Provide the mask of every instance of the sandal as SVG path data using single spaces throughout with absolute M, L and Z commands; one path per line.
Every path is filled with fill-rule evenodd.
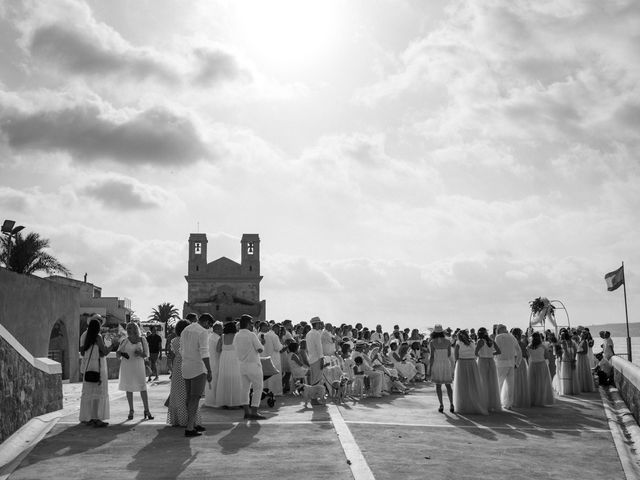
M 127 420 L 132 420 L 134 416 L 134 411 L 132 410 L 131 409 L 127 418 Z
M 443 413 L 444 409 L 443 405 L 440 405 L 438 409 L 439 412 L 442 413 Z
M 108 423 L 98 419 L 94 421 L 94 427 L 99 428 L 103 427 L 107 427 L 109 425 Z

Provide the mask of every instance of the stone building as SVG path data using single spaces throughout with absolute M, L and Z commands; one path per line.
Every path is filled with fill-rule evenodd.
M 188 300 L 184 303 L 183 312 L 184 317 L 189 313 L 211 313 L 216 320 L 223 320 L 230 318 L 236 318 L 243 314 L 249 314 L 258 319 L 264 320 L 266 313 L 266 301 L 260 299 L 260 283 L 263 278 L 260 273 L 260 239 L 258 234 L 243 234 L 241 241 L 241 261 L 238 263 L 226 257 L 221 257 L 211 262 L 207 262 L 207 238 L 205 233 L 191 233 L 189 239 L 188 276 L 185 277 L 188 285 Z

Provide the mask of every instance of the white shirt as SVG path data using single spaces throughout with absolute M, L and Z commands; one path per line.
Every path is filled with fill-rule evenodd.
M 280 351 L 283 347 L 280 341 L 278 336 L 271 330 L 264 334 L 265 341 L 264 346 L 264 351 L 265 355 L 273 357 L 280 354 Z
M 191 324 L 185 328 L 180 336 L 180 351 L 182 358 L 182 376 L 186 379 L 191 379 L 207 372 L 202 359 L 209 358 L 209 336 L 208 331 L 197 322 Z
M 307 345 L 307 352 L 310 364 L 314 363 L 324 357 L 321 339 L 321 331 L 314 329 L 310 330 L 305 337 Z
M 240 329 L 234 338 L 233 344 L 240 364 L 256 364 L 261 366 L 259 351 L 263 350 L 263 346 L 255 333 L 247 329 Z
M 371 334 L 370 339 L 371 342 L 378 341 L 382 343 L 383 341 L 383 333 L 375 331 Z
M 509 333 L 501 333 L 496 336 L 494 341 L 502 353 L 494 356 L 497 367 L 513 367 L 519 364 L 522 357 L 522 354 L 520 346 L 514 336 Z

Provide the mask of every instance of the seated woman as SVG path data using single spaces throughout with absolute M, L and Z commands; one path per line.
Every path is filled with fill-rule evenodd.
M 394 366 L 395 369 L 399 372 L 400 376 L 408 381 L 412 381 L 417 373 L 417 369 L 411 362 L 407 361 L 406 354 L 409 347 L 405 344 L 406 348 L 400 349 L 397 341 L 392 341 L 390 344 L 390 352 L 389 357 Z
M 293 384 L 298 380 L 305 384 L 305 379 L 308 372 L 309 368 L 302 360 L 298 354 L 299 350 L 299 344 L 296 342 L 290 342 L 288 345 L 288 352 L 287 356 L 291 373 L 291 377 Z
M 384 376 L 383 375 L 382 395 L 386 395 L 391 392 L 408 393 L 408 387 L 401 382 L 398 377 L 398 373 L 391 363 L 386 363 L 380 351 L 380 346 L 376 346 L 370 351 L 370 356 L 374 369 L 382 372 Z

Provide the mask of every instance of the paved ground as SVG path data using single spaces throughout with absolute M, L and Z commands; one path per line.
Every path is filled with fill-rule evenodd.
M 138 479 L 142 480 L 224 478 L 294 479 L 412 479 L 417 478 L 452 479 L 602 479 L 614 480 L 626 478 L 599 392 L 558 400 L 555 406 L 495 414 L 485 417 L 438 413 L 434 387 L 423 383 L 406 396 L 394 395 L 380 399 L 365 399 L 339 406 L 332 404 L 304 409 L 298 397 L 282 397 L 273 408 L 264 407 L 268 420 L 258 422 L 242 420 L 243 410 L 223 410 L 203 408 L 203 420 L 207 430 L 202 437 L 184 438 L 183 429 L 165 426 L 166 409 L 163 405 L 169 390 L 168 376 L 148 387 L 154 421 L 142 421 L 141 399 L 136 398 L 136 419 L 126 422 L 128 410 L 126 400 L 111 381 L 111 426 L 100 429 L 77 424 L 79 385 L 65 385 L 65 408 L 56 424 L 9 475 L 8 479 Z

